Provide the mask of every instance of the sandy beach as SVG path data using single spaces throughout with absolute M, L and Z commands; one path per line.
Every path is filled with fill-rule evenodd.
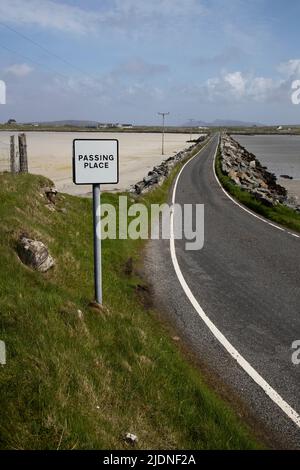
M 186 141 L 190 138 L 190 134 L 165 134 L 165 155 L 161 156 L 161 134 L 155 133 L 121 133 L 55 132 L 26 132 L 27 139 L 29 168 L 31 173 L 44 175 L 52 179 L 59 191 L 75 195 L 88 195 L 91 191 L 91 186 L 77 186 L 72 183 L 72 141 L 77 138 L 86 139 L 91 138 L 118 139 L 120 150 L 120 182 L 116 185 L 102 185 L 102 191 L 124 191 L 132 184 L 142 179 L 153 166 L 159 163 L 164 159 L 187 147 L 191 144 Z M 11 133 L 7 132 L 0 132 L 0 141 L 8 144 Z M 193 138 L 199 137 L 200 134 L 193 134 Z
M 77 195 L 85 195 L 91 192 L 91 186 L 76 186 L 72 180 L 72 143 L 75 138 L 86 139 L 90 138 L 109 139 L 118 139 L 120 148 L 120 182 L 116 185 L 102 185 L 102 191 L 124 191 L 131 185 L 142 179 L 153 166 L 159 163 L 164 159 L 187 147 L 191 144 L 186 141 L 190 138 L 190 134 L 165 134 L 165 155 L 161 156 L 161 134 L 151 133 L 109 133 L 69 132 L 27 132 L 29 172 L 46 176 L 53 180 L 59 191 Z M 7 132 L 0 132 L 0 141 L 8 144 L 11 133 Z M 193 138 L 199 137 L 200 134 L 194 134 Z M 3 146 L 3 152 L 7 152 Z

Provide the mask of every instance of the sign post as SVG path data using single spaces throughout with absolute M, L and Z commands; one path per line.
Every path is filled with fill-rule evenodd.
M 100 232 L 101 223 L 101 219 L 100 217 L 101 213 L 100 190 L 100 184 L 93 184 L 93 219 L 94 241 L 94 269 L 95 291 L 95 299 L 98 304 L 102 304 L 102 277 L 101 254 L 101 232 L 98 237 L 97 228 Z
M 94 274 L 95 300 L 98 304 L 102 305 L 103 298 L 102 293 L 102 273 L 101 250 L 101 223 L 100 184 L 116 184 L 119 180 L 119 147 L 118 140 L 114 139 L 75 139 L 73 142 L 73 182 L 78 185 L 92 184 L 93 190 L 93 221 L 94 243 Z

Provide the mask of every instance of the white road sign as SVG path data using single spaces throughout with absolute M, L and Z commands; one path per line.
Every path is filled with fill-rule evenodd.
M 73 142 L 73 180 L 75 184 L 114 184 L 119 182 L 119 145 L 117 139 L 75 139 Z

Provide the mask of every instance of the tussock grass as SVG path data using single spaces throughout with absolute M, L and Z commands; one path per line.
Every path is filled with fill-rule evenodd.
M 300 215 L 294 210 L 287 207 L 282 204 L 279 204 L 274 207 L 268 207 L 256 199 L 252 194 L 236 185 L 230 178 L 222 172 L 221 165 L 221 154 L 219 149 L 216 160 L 216 173 L 223 187 L 236 199 L 255 212 L 275 222 L 295 231 L 300 232 Z
M 154 449 L 253 449 L 259 446 L 247 428 L 233 412 L 205 383 L 198 370 L 185 359 L 152 309 L 146 309 L 137 294 L 137 285 L 143 282 L 135 270 L 131 275 L 125 274 L 124 267 L 129 258 L 133 258 L 133 265 L 141 260 L 142 241 L 122 240 L 103 241 L 104 297 L 107 309 L 100 313 L 88 307 L 93 295 L 92 219 L 91 200 L 60 194 L 55 212 L 49 212 L 41 189 L 50 183 L 46 178 L 30 175 L 18 175 L 2 174 L 0 178 L 0 337 L 7 344 L 7 365 L 0 367 L 0 448 L 5 449 L 122 449 L 127 446 L 121 437 L 127 432 L 133 432 L 139 436 L 138 448 Z M 33 271 L 21 264 L 15 251 L 15 242 L 21 231 L 40 239 L 47 244 L 56 261 L 56 267 L 44 275 Z M 164 201 L 171 180 L 142 199 L 148 203 Z M 117 205 L 117 194 L 102 194 L 102 201 Z M 58 211 L 63 207 L 67 213 Z

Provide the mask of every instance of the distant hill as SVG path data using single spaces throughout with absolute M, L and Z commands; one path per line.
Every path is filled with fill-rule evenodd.
M 99 124 L 97 121 L 79 120 L 60 120 L 58 121 L 36 122 L 35 123 L 40 125 L 49 126 L 53 126 L 57 127 L 62 126 L 83 127 L 96 126 Z
M 182 125 L 185 127 L 201 127 L 199 126 L 206 127 L 248 127 L 259 126 L 257 127 L 263 126 L 263 124 L 254 122 L 249 122 L 234 120 L 217 119 L 212 122 L 207 122 L 199 120 L 199 121 L 195 120 L 186 122 L 186 123 Z

